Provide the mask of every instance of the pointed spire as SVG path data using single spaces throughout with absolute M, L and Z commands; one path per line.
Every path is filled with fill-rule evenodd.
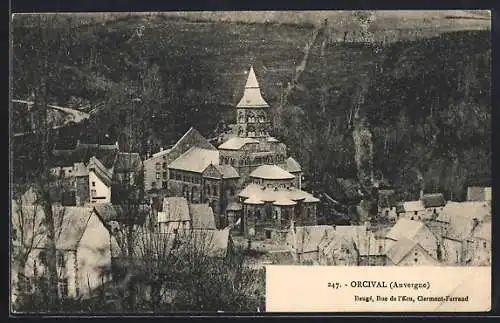
M 250 69 L 245 87 L 245 89 L 254 88 L 259 88 L 259 85 L 252 65 L 250 68 Z
M 261 94 L 260 88 L 252 65 L 249 71 L 248 76 L 245 87 L 243 96 L 237 106 L 239 108 L 258 108 L 269 107 L 268 103 L 264 100 Z

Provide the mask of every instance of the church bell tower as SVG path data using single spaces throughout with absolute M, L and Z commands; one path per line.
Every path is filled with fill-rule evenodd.
M 243 96 L 237 105 L 236 134 L 239 137 L 262 138 L 266 138 L 269 136 L 269 132 L 270 123 L 267 111 L 269 107 L 268 103 L 262 97 L 259 84 L 254 71 L 253 66 L 251 66 L 248 75 Z

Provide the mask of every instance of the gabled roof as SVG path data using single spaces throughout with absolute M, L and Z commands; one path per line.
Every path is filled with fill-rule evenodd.
M 240 177 L 238 173 L 235 168 L 230 165 L 216 165 L 215 167 L 217 168 L 224 178 L 238 178 Z
M 243 96 L 237 105 L 238 108 L 262 108 L 269 107 L 268 103 L 264 100 L 261 94 L 260 88 L 254 71 L 253 66 L 251 66 L 246 83 Z
M 421 211 L 425 210 L 425 207 L 422 201 L 420 200 L 416 201 L 409 201 L 403 202 L 403 207 L 405 212 L 410 212 Z
M 296 240 L 291 243 L 295 243 L 295 248 L 296 252 L 301 253 L 316 251 L 318 251 L 321 243 L 323 243 L 332 239 L 335 233 L 335 231 L 333 227 L 329 225 L 316 225 L 314 226 L 305 226 L 297 227 L 294 235 Z
M 390 230 L 386 235 L 386 238 L 396 241 L 403 238 L 413 239 L 417 233 L 425 227 L 424 223 L 420 221 L 406 219 L 401 217 L 396 223 Z
M 343 237 L 348 240 L 352 241 L 356 248 L 360 256 L 375 256 L 383 255 L 385 248 L 385 244 L 383 239 L 376 239 L 374 232 L 368 230 L 365 225 L 345 225 L 341 226 L 335 226 L 335 230 L 337 235 Z
M 120 205 L 109 203 L 98 203 L 92 206 L 96 213 L 101 219 L 105 223 L 112 221 L 116 221 L 120 222 L 128 219 L 126 217 L 134 216 L 136 223 L 142 223 L 151 212 L 151 206 L 142 204 L 140 205 Z
M 128 153 L 120 152 L 117 156 L 116 160 L 114 164 L 114 169 L 113 167 L 114 172 L 137 172 L 141 170 L 142 166 L 142 162 L 140 157 L 138 153 Z
M 92 208 L 86 207 L 59 207 L 53 206 L 52 210 L 55 228 L 56 248 L 60 250 L 76 250 L 81 239 L 86 229 L 89 220 L 92 214 Z M 28 247 L 32 246 L 30 242 L 33 237 L 35 247 L 44 248 L 47 237 L 47 229 L 44 224 L 45 213 L 42 207 L 38 205 L 20 206 L 14 201 L 12 201 L 12 214 L 11 212 L 12 227 L 17 229 L 17 235 L 19 240 L 21 230 L 23 230 L 24 237 L 23 241 L 13 241 L 19 245 L 23 244 Z
M 448 223 L 447 231 L 444 236 L 454 239 L 462 241 L 470 235 L 474 227 L 474 219 L 480 222 L 482 221 L 486 222 L 491 221 L 491 205 L 487 202 L 471 202 L 448 202 L 436 219 L 436 221 Z
M 188 171 L 192 172 L 201 173 L 206 169 L 209 164 L 217 165 L 219 161 L 219 151 L 215 150 L 210 150 L 196 147 L 192 147 L 172 162 L 168 167 L 170 169 L 174 169 Z
M 386 255 L 392 262 L 392 263 L 396 265 L 400 263 L 401 261 L 418 243 L 412 240 L 403 237 L 403 238 L 400 239 L 395 243 L 387 250 Z
M 443 194 L 441 193 L 435 193 L 431 194 L 424 194 L 421 199 L 424 206 L 426 208 L 443 207 L 446 203 L 446 201 Z
M 88 167 L 89 171 L 93 170 L 96 175 L 102 182 L 108 186 L 112 185 L 112 171 L 111 171 L 105 167 L 101 161 L 95 157 L 91 157 Z
M 244 145 L 249 144 L 257 144 L 260 142 L 257 140 L 252 138 L 244 137 L 246 138 L 238 137 L 232 137 L 218 147 L 218 149 L 229 150 L 237 150 L 241 149 Z
M 207 204 L 194 204 L 190 203 L 189 206 L 190 217 L 192 222 L 191 226 L 195 229 L 216 229 L 215 220 L 214 214 L 212 208 Z
M 291 173 L 297 172 L 301 172 L 302 170 L 301 166 L 293 157 L 289 157 L 285 160 L 284 169 L 287 171 Z
M 189 215 L 189 209 L 187 200 L 183 197 L 166 197 L 163 201 L 163 211 L 158 213 L 158 222 L 182 221 L 190 221 L 191 219 Z
M 269 179 L 292 179 L 296 177 L 294 175 L 275 165 L 262 165 L 258 167 L 252 172 L 251 172 L 249 176 L 254 178 Z

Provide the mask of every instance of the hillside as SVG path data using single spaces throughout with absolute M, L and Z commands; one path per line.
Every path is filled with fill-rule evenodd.
M 233 119 L 234 105 L 239 99 L 245 80 L 245 72 L 253 64 L 276 121 L 276 135 L 289 145 L 291 151 L 304 166 L 306 172 L 320 187 L 327 190 L 331 177 L 357 177 L 358 170 L 355 162 L 352 117 L 356 106 L 373 139 L 373 166 L 376 177 L 390 179 L 406 194 L 416 194 L 424 179 L 426 189 L 464 194 L 460 185 L 470 176 L 490 174 L 490 53 L 490 32 L 475 30 L 484 28 L 484 20 L 472 20 L 482 25 L 471 31 L 441 32 L 464 28 L 457 19 L 447 19 L 451 27 L 437 30 L 430 23 L 422 25 L 422 35 L 429 38 L 410 41 L 417 34 L 413 28 L 390 30 L 390 16 L 385 20 L 377 16 L 370 32 L 380 41 L 375 47 L 353 42 L 344 34 L 341 21 L 329 16 L 328 26 L 300 22 L 272 23 L 223 22 L 224 18 L 195 22 L 185 17 L 147 16 L 140 15 L 92 24 L 74 24 L 70 20 L 48 27 L 57 30 L 45 39 L 33 19 L 20 19 L 14 29 L 14 98 L 27 98 L 40 79 L 37 73 L 43 50 L 49 48 L 47 76 L 51 103 L 63 106 L 75 102 L 89 103 L 95 108 L 90 121 L 71 138 L 67 133 L 63 136 L 70 141 L 84 135 L 88 141 L 119 140 L 122 147 L 144 147 L 143 153 L 171 144 L 192 124 L 208 137 L 214 137 Z M 296 68 L 301 66 L 306 51 L 308 55 L 304 70 L 291 89 L 285 107 L 277 108 L 287 85 L 295 77 Z M 20 152 L 25 145 L 18 142 L 16 146 Z M 305 44 L 315 39 L 308 51 Z

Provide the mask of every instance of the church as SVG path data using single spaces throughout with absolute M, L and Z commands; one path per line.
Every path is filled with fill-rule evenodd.
M 292 220 L 297 225 L 316 225 L 316 211 L 319 200 L 310 194 L 301 190 L 302 182 L 302 167 L 293 157 L 287 156 L 287 149 L 286 145 L 270 135 L 271 124 L 268 113 L 269 105 L 263 97 L 253 66 L 249 70 L 242 98 L 236 106 L 236 123 L 226 141 L 215 148 L 192 127 L 171 149 L 160 151 L 144 162 L 146 175 L 146 190 L 151 191 L 156 187 L 161 187 L 167 196 L 185 196 L 190 203 L 209 203 L 217 217 L 219 228 L 238 223 L 237 229 L 245 236 L 259 238 L 269 238 L 288 229 Z M 156 184 L 155 179 L 159 180 L 162 184 Z

